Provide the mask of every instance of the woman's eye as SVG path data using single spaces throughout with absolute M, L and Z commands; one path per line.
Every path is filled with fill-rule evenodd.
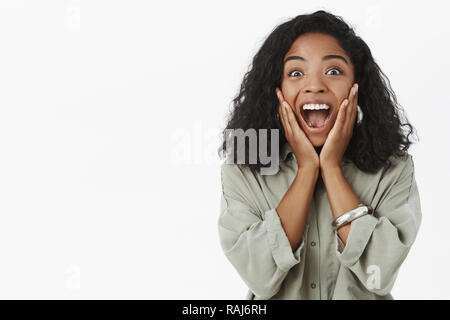
M 343 72 L 339 69 L 337 68 L 333 68 L 329 70 L 328 71 L 326 74 L 333 75 L 341 75 L 342 73 Z M 301 71 L 295 70 L 287 74 L 291 77 L 295 77 L 302 76 L 303 74 Z M 332 72 L 334 73 L 329 73 Z
M 330 71 L 336 71 L 339 72 L 331 75 L 340 75 L 342 73 L 339 69 L 335 68 L 330 69 L 327 73 L 328 75 Z
M 289 76 L 293 77 L 298 76 L 300 75 L 298 73 L 302 74 L 300 71 L 296 70 L 291 72 L 290 71 Z M 297 73 L 297 75 L 293 75 L 296 73 Z

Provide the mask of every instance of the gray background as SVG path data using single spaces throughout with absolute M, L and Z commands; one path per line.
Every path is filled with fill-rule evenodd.
M 415 160 L 416 176 L 422 203 L 423 221 L 418 238 L 402 267 L 392 293 L 395 299 L 449 298 L 450 270 L 448 190 L 449 82 L 448 41 L 450 34 L 448 1 L 313 1 L 209 1 L 50 1 L 0 0 L 0 298 L 77 299 L 81 298 L 166 299 L 243 299 L 248 289 L 223 253 L 219 243 L 217 225 L 220 198 L 219 161 L 215 155 L 225 115 L 253 56 L 264 39 L 276 25 L 296 15 L 326 9 L 343 17 L 369 45 L 376 60 L 389 78 L 400 103 L 418 132 L 421 142 L 409 149 Z

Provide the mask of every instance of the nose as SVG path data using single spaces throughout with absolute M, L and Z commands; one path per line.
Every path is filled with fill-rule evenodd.
M 311 76 L 309 79 L 309 80 L 305 85 L 303 89 L 303 92 L 306 93 L 316 93 L 325 92 L 326 88 L 326 87 L 323 83 L 319 77 L 315 76 Z
M 314 87 L 309 87 L 305 89 L 304 92 L 305 93 L 321 93 L 325 92 L 325 89 L 318 89 Z

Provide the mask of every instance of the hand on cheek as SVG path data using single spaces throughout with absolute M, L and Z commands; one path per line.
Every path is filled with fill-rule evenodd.
M 320 168 L 336 167 L 340 168 L 343 156 L 353 134 L 353 127 L 355 122 L 357 111 L 357 99 L 358 85 L 355 83 L 350 90 L 348 97 L 342 102 L 338 112 L 337 118 L 332 128 L 329 133 L 320 153 Z
M 290 145 L 295 155 L 299 168 L 304 167 L 315 168 L 319 168 L 319 158 L 313 147 L 297 121 L 293 108 L 284 99 L 282 92 L 277 87 L 276 91 L 279 101 L 279 108 L 278 110 L 280 119 L 284 128 L 286 139 Z

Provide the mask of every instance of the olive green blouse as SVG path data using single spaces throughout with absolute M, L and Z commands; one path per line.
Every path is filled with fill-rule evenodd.
M 242 168 L 235 164 L 221 164 L 222 197 L 218 227 L 220 243 L 227 258 L 249 288 L 246 298 L 251 300 L 278 299 L 394 299 L 390 293 L 400 268 L 416 238 L 422 217 L 418 188 L 415 181 L 413 159 L 409 153 L 403 159 L 391 156 L 392 166 L 388 169 L 383 168 L 375 173 L 367 173 L 360 170 L 349 160 L 344 157 L 341 166 L 345 177 L 362 203 L 373 206 L 373 214 L 363 216 L 352 221 L 349 235 L 345 246 L 332 227 L 333 216 L 330 208 L 324 183 L 319 175 L 308 212 L 304 230 L 300 244 L 294 253 L 281 224 L 276 208 L 295 177 L 298 168 L 296 158 L 287 142 L 280 152 L 280 169 L 276 175 L 253 174 L 247 166 Z

